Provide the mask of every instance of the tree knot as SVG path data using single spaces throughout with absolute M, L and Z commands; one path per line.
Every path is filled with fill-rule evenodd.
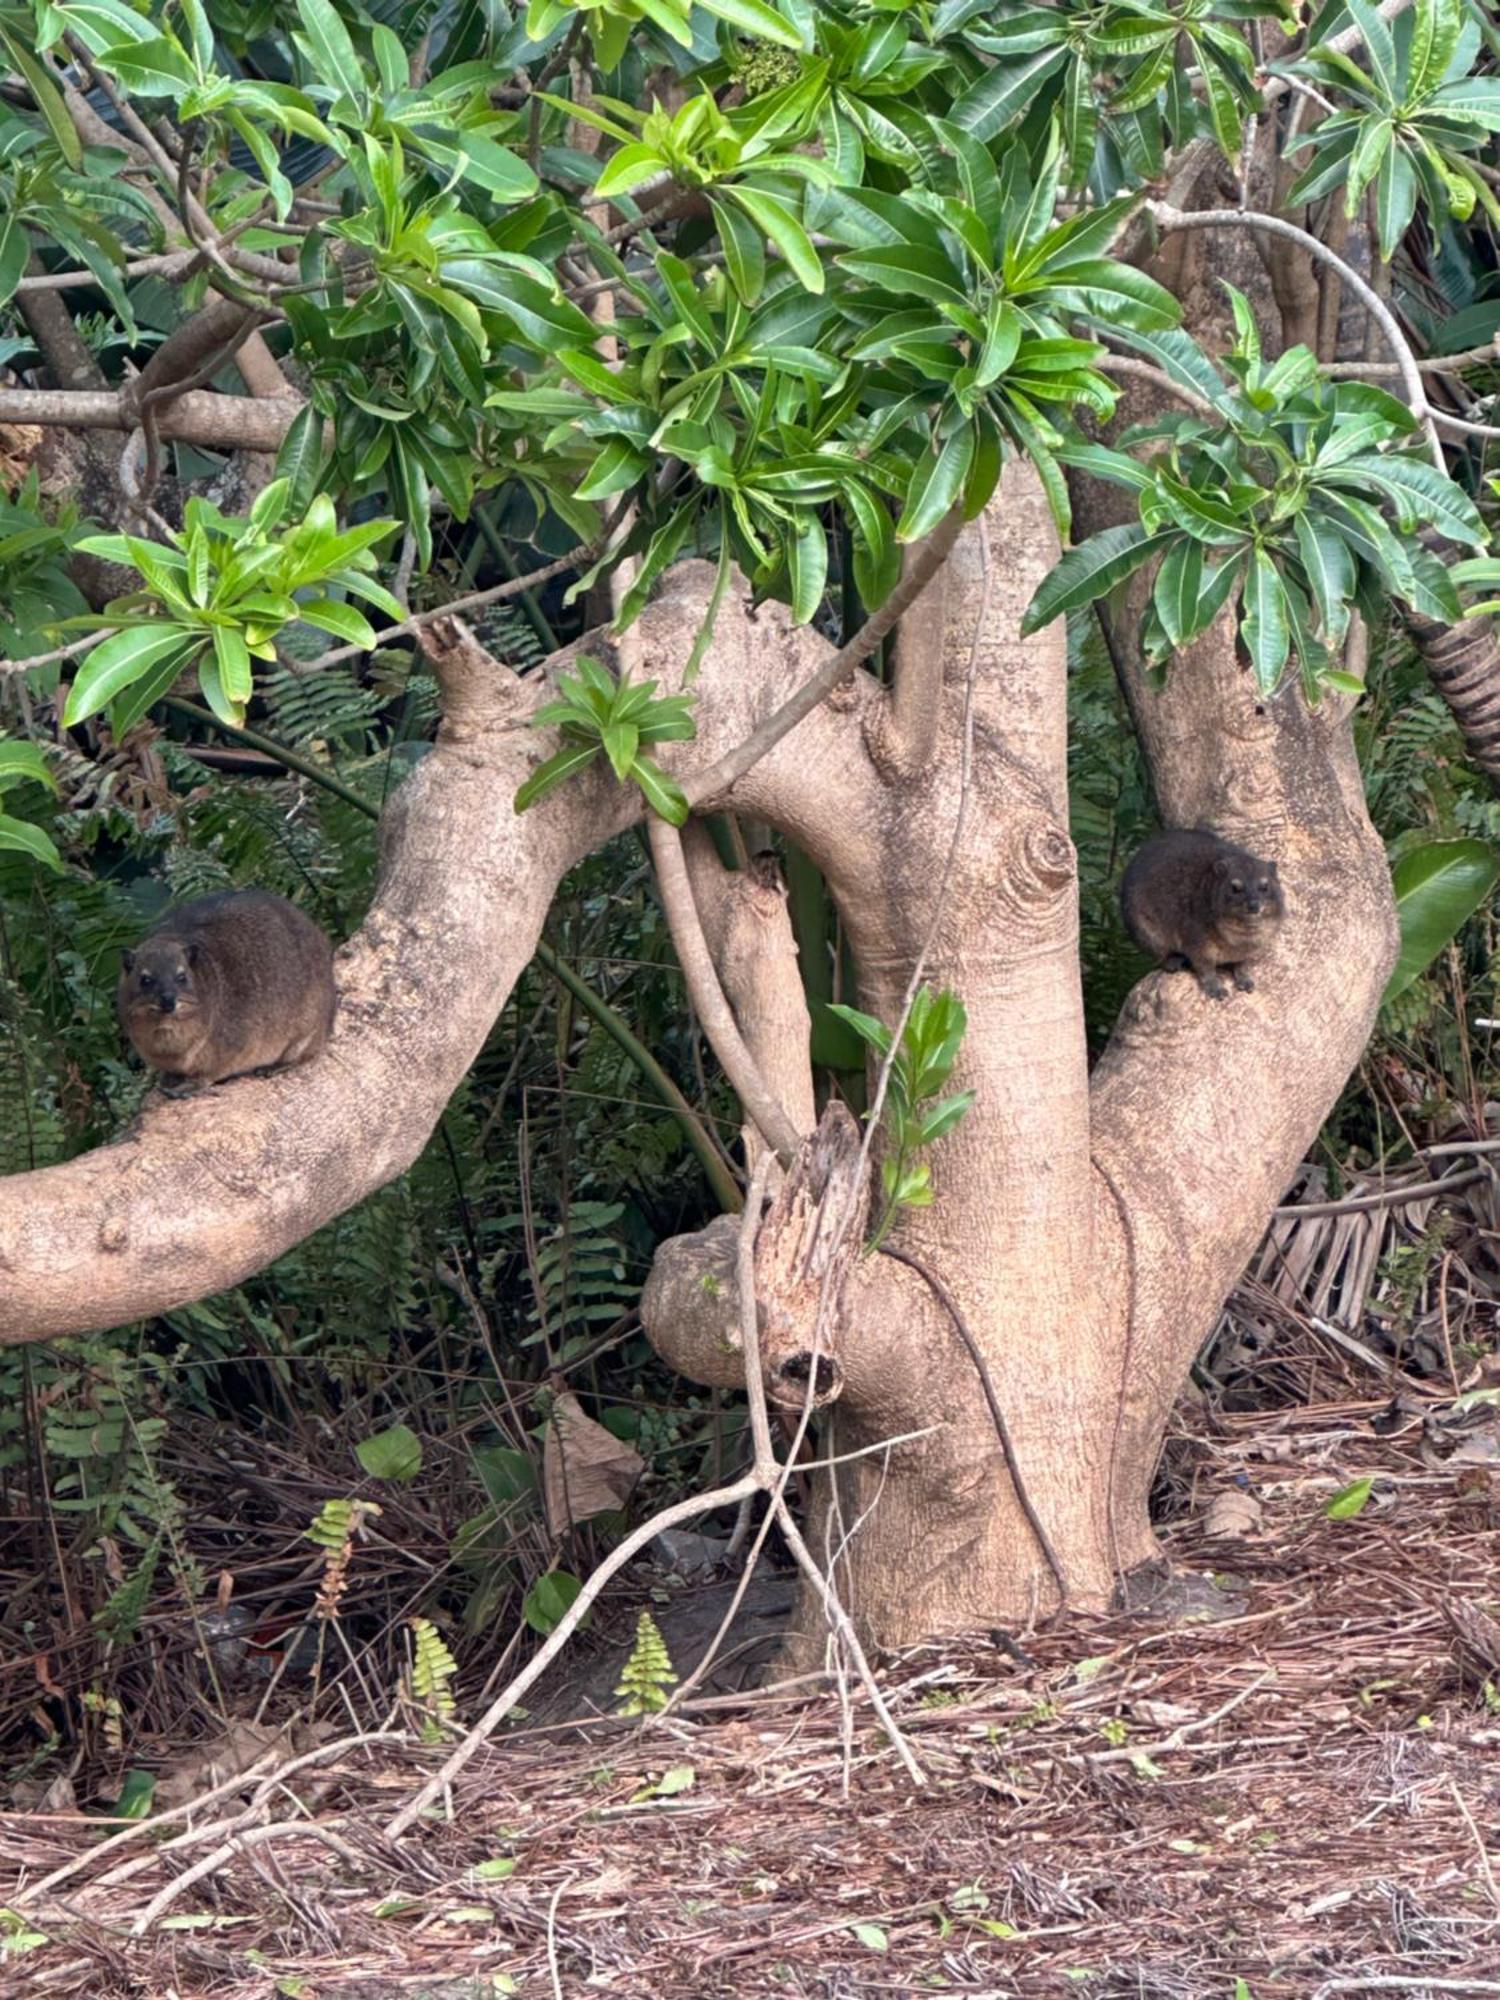
M 1072 841 L 1064 829 L 1054 821 L 1029 827 L 1024 837 L 1022 849 L 1026 870 L 1036 891 L 1049 897 L 1059 894 L 1073 882 L 1076 872 L 1076 854 Z

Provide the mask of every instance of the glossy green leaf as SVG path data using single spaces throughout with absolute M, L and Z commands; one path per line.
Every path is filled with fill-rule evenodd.
M 967 425 L 954 432 L 936 453 L 926 452 L 919 459 L 906 489 L 905 504 L 896 532 L 898 541 L 909 543 L 925 539 L 957 503 L 974 455 L 975 440 L 973 429 Z
M 1262 548 L 1252 553 L 1244 589 L 1242 635 L 1259 690 L 1268 695 L 1276 689 L 1290 654 L 1291 628 L 1285 591 L 1275 564 Z
M 1139 523 L 1127 523 L 1100 531 L 1078 546 L 1066 552 L 1035 591 L 1021 624 L 1022 637 L 1040 630 L 1057 617 L 1106 596 L 1173 538 L 1166 532 L 1148 536 Z
M 515 794 L 513 808 L 519 815 L 554 788 L 593 762 L 600 752 L 597 740 L 583 744 L 568 744 L 546 760 L 524 781 Z
M 640 789 L 652 811 L 672 825 L 679 827 L 685 824 L 691 811 L 687 798 L 677 781 L 650 758 L 637 756 L 631 768 L 630 776 Z
M 201 639 L 177 625 L 153 624 L 126 628 L 93 648 L 84 658 L 68 696 L 63 723 L 70 728 L 99 712 L 126 687 L 172 656 L 184 661 Z
M 1400 952 L 1383 997 L 1388 1003 L 1421 975 L 1493 892 L 1500 879 L 1500 854 L 1486 842 L 1470 839 L 1431 842 L 1406 852 L 1393 869 L 1392 879 L 1400 931 Z
M 366 88 L 363 70 L 344 22 L 329 0 L 296 0 L 296 9 L 302 24 L 319 79 L 361 108 L 366 100 Z
M 0 812 L 0 851 L 18 852 L 56 872 L 63 872 L 63 863 L 54 844 L 48 835 L 40 828 Z

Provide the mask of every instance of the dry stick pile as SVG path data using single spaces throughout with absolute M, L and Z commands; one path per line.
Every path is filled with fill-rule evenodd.
M 1175 1465 L 1205 1500 L 1247 1476 L 1265 1509 L 1258 1536 L 1214 1543 L 1197 1524 L 1167 1534 L 1176 1562 L 1229 1575 L 1228 1618 L 1165 1630 L 1128 1618 L 1081 1620 L 1024 1641 L 1025 1658 L 986 1641 L 924 1647 L 888 1664 L 882 1683 L 933 1781 L 919 1794 L 904 1778 L 864 1703 L 847 1758 L 836 1705 L 773 1695 L 706 1701 L 666 1729 L 519 1730 L 479 1755 L 454 1788 L 452 1815 L 392 1849 L 374 1831 L 432 1761 L 399 1742 L 371 1741 L 266 1789 L 253 1816 L 234 1795 L 201 1809 L 199 1826 L 93 1855 L 100 1836 L 78 1818 L 0 1815 L 0 1902 L 24 1909 L 6 1973 L 7 1994 L 184 1995 L 263 2000 L 269 1980 L 306 1979 L 308 2000 L 489 1993 L 499 1973 L 530 1994 L 610 1993 L 678 2000 L 773 1993 L 1230 1996 L 1242 1977 L 1257 2000 L 1390 1991 L 1495 1993 L 1500 1975 L 1500 1715 L 1483 1685 L 1500 1686 L 1500 1625 L 1485 1620 L 1500 1572 L 1500 1502 L 1432 1464 L 1415 1424 L 1393 1439 L 1369 1428 L 1385 1402 L 1349 1402 L 1215 1424 L 1213 1435 L 1175 1441 Z M 1373 1499 L 1356 1520 L 1327 1520 L 1322 1505 L 1359 1474 L 1376 1476 Z M 24 1887 L 71 1863 L 78 1871 L 34 1901 Z

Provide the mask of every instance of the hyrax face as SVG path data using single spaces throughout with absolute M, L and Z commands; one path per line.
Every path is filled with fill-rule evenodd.
M 1215 863 L 1215 871 L 1219 911 L 1222 916 L 1242 921 L 1247 927 L 1263 920 L 1275 921 L 1282 913 L 1282 896 L 1275 862 L 1250 862 L 1248 868 L 1238 860 L 1221 856 Z
M 149 939 L 136 951 L 122 954 L 122 1006 L 128 1024 L 138 1037 L 146 1037 L 156 1050 L 191 1041 L 198 1032 L 202 998 L 195 979 L 198 946 L 171 939 Z

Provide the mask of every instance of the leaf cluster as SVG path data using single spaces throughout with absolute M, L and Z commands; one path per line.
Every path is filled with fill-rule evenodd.
M 561 697 L 537 709 L 530 719 L 532 727 L 559 727 L 564 746 L 544 761 L 515 793 L 515 811 L 522 812 L 568 778 L 592 764 L 602 751 L 619 782 L 637 784 L 651 809 L 678 827 L 685 822 L 690 808 L 679 784 L 644 752 L 643 746 L 669 741 L 689 741 L 696 735 L 691 695 L 656 696 L 656 681 L 637 683 L 614 679 L 596 659 L 579 655 L 576 674 L 560 674 Z
M 215 715 L 234 726 L 241 722 L 253 689 L 252 660 L 275 662 L 277 636 L 298 621 L 348 643 L 373 648 L 376 634 L 361 610 L 332 591 L 345 592 L 400 620 L 403 608 L 374 576 L 374 548 L 387 539 L 397 524 L 382 518 L 340 531 L 331 498 L 321 493 L 296 525 L 284 525 L 291 483 L 283 477 L 263 488 L 246 520 L 226 517 L 209 501 L 196 497 L 188 502 L 183 529 L 162 543 L 124 534 L 87 536 L 77 544 L 84 551 L 137 569 L 144 587 L 108 607 L 105 621 L 122 627 L 85 654 L 63 713 L 66 727 L 106 710 L 117 741 L 190 669 Z
M 1037 590 L 1023 624 L 1027 632 L 1107 595 L 1148 562 L 1157 566 L 1141 640 L 1148 658 L 1162 662 L 1204 632 L 1226 605 L 1235 607 L 1240 638 L 1262 694 L 1273 693 L 1294 658 L 1311 701 L 1327 687 L 1359 692 L 1333 663 L 1356 605 L 1374 627 L 1392 598 L 1446 624 L 1462 614 L 1446 565 L 1419 539 L 1424 532 L 1479 548 L 1487 541 L 1485 527 L 1471 498 L 1430 461 L 1410 409 L 1371 383 L 1329 382 L 1305 347 L 1265 362 L 1248 301 L 1229 287 L 1239 336 L 1225 362 L 1232 387 L 1187 336 L 1177 333 L 1139 344 L 1197 400 L 1212 399 L 1215 415 L 1176 412 L 1125 433 L 1113 449 L 1087 444 L 1065 448 L 1066 460 L 1137 494 L 1138 520 L 1107 530 L 1066 554 Z M 1144 463 L 1130 453 L 1150 449 Z
M 890 1069 L 883 1117 L 889 1144 L 881 1167 L 885 1206 L 869 1247 L 873 1250 L 883 1241 L 901 1208 L 929 1206 L 934 1198 L 929 1163 L 913 1157 L 950 1133 L 967 1113 L 975 1096 L 971 1090 L 940 1097 L 950 1078 L 967 1028 L 967 1013 L 956 993 L 923 985 L 914 997 Z M 837 1002 L 828 1010 L 846 1023 L 883 1061 L 891 1056 L 893 1032 L 879 1019 Z
M 1381 257 L 1389 262 L 1412 222 L 1420 197 L 1431 216 L 1467 220 L 1481 204 L 1493 224 L 1500 224 L 1500 202 L 1474 155 L 1500 127 L 1500 76 L 1471 74 L 1483 40 L 1479 20 L 1463 0 L 1417 0 L 1388 23 L 1370 0 L 1347 0 L 1342 10 L 1360 31 L 1364 61 L 1322 43 L 1296 62 L 1273 66 L 1350 100 L 1294 139 L 1290 150 L 1310 150 L 1315 157 L 1290 189 L 1289 202 L 1301 205 L 1342 189 L 1345 215 L 1356 216 L 1372 184 Z

